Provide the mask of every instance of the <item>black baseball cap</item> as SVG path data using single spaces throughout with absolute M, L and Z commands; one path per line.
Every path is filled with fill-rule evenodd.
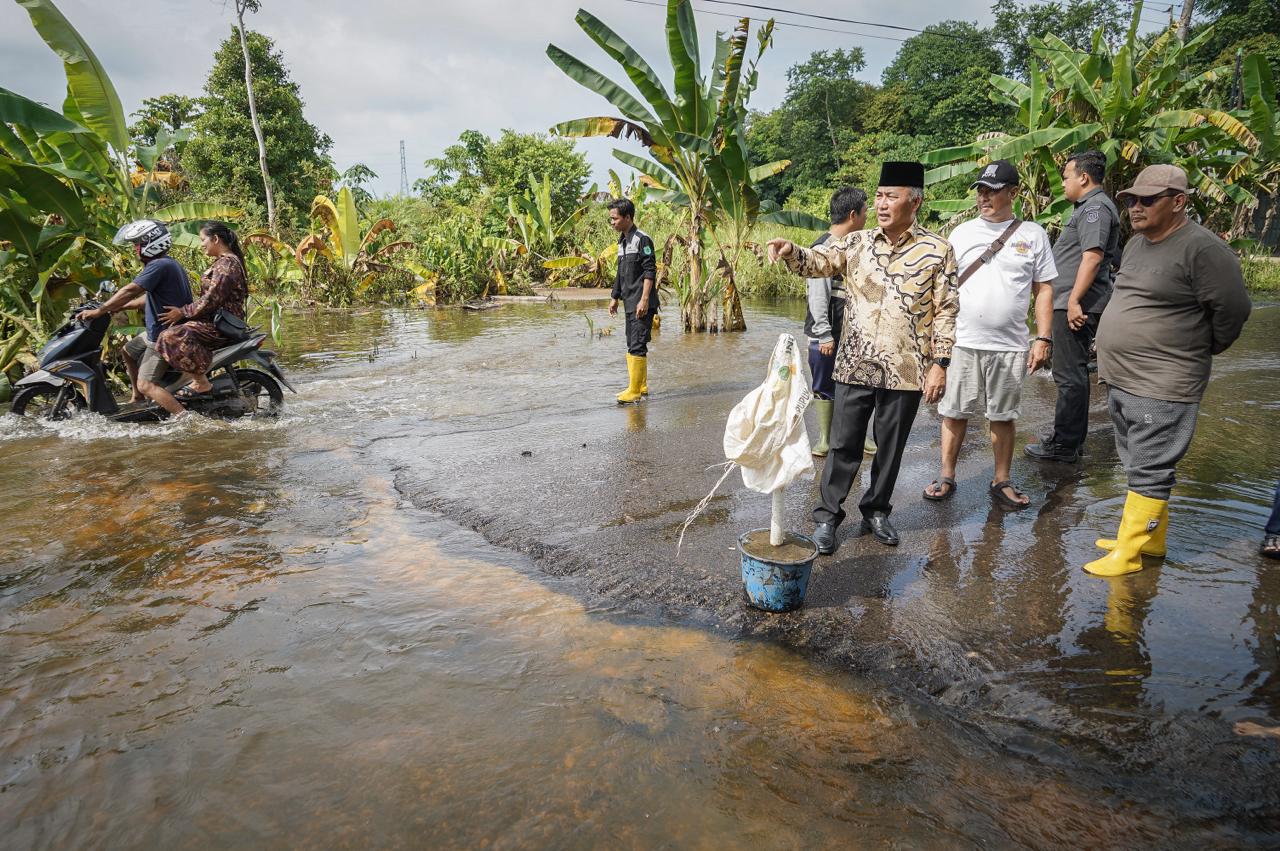
M 980 185 L 995 190 L 1002 189 L 1009 185 L 1020 185 L 1020 178 L 1014 166 L 1007 160 L 993 160 L 984 167 L 979 177 L 969 188 L 973 189 Z

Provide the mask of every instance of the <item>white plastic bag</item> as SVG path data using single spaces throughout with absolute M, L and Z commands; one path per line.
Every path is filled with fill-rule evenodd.
M 802 415 L 812 399 L 796 340 L 790 334 L 781 334 L 771 356 L 765 381 L 733 408 L 728 418 L 723 443 L 726 458 L 740 466 L 744 484 L 747 488 L 763 493 L 778 492 L 799 475 L 814 472 L 811 450 Z

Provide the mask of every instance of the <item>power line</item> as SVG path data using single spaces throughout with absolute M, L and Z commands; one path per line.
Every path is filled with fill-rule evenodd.
M 879 28 L 912 33 L 916 35 L 930 35 L 968 42 L 966 37 L 951 33 L 934 31 L 901 25 L 866 21 L 808 12 L 800 12 L 778 7 L 755 4 L 738 0 L 699 0 L 703 2 L 723 6 L 731 6 L 775 13 L 780 13 L 831 22 Z M 1056 48 L 1045 46 L 1045 50 L 1075 54 L 1096 55 L 1088 51 Z M 1022 47 L 1022 44 L 999 39 L 992 39 L 992 43 L 1012 47 Z M 884 39 L 898 41 L 908 40 L 882 36 L 872 36 Z M 835 32 L 845 32 L 834 30 L 825 30 L 819 27 L 805 27 L 811 29 Z M 789 23 L 793 27 L 804 27 L 804 25 Z M 645 5 L 665 5 L 658 3 L 645 3 Z M 625 0 L 629 2 L 641 2 L 641 0 Z M 707 11 L 706 14 L 718 14 Z
M 827 28 L 791 22 L 778 21 L 776 25 L 785 27 L 856 36 L 901 43 L 907 41 L 907 39 L 862 32 Z M 697 9 L 701 14 L 735 19 L 739 19 L 741 15 L 704 9 Z M 652 0 L 623 0 L 638 5 L 643 5 L 666 8 L 668 4 Z

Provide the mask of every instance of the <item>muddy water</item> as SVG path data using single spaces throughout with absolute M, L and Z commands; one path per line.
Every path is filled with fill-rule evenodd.
M 0 505 L 5 505 L 0 591 L 0 847 L 696 847 L 1161 845 L 1173 839 L 1230 844 L 1266 841 L 1274 813 L 1234 819 L 1146 794 L 1109 766 L 1034 738 L 1004 741 L 953 708 L 769 644 L 732 638 L 711 616 L 683 622 L 644 613 L 584 577 L 549 578 L 545 565 L 492 545 L 416 498 L 425 481 L 449 504 L 476 501 L 493 523 L 559 543 L 625 531 L 688 509 L 680 488 L 640 490 L 633 458 L 651 452 L 677 456 L 717 442 L 723 406 L 756 381 L 778 330 L 794 330 L 796 305 L 756 305 L 749 334 L 710 339 L 663 331 L 652 369 L 653 405 L 620 411 L 598 404 L 618 389 L 619 338 L 589 338 L 584 314 L 620 334 L 597 307 L 511 307 L 485 314 L 327 314 L 294 317 L 281 350 L 301 392 L 279 422 L 116 427 L 88 417 L 50 427 L 0 419 Z M 1169 534 L 1186 559 L 1100 594 L 1063 567 L 1088 530 L 1074 528 L 1082 514 L 1114 512 L 1105 467 L 1048 487 L 1053 509 L 1003 525 L 959 501 L 940 532 L 900 523 L 929 553 L 870 573 L 879 590 L 849 589 L 841 563 L 819 566 L 812 617 L 860 611 L 868 627 L 911 632 L 927 658 L 930 629 L 945 634 L 959 655 L 981 635 L 983 658 L 1030 725 L 1058 715 L 1096 725 L 1100 738 L 1157 742 L 1156 726 L 1187 728 L 1212 744 L 1226 722 L 1280 725 L 1275 648 L 1280 575 L 1249 555 L 1274 478 L 1276 310 L 1255 315 L 1247 341 L 1223 363 L 1175 504 L 1188 519 Z M 702 539 L 740 531 L 768 512 L 767 501 L 735 494 L 717 502 Z M 701 565 L 710 582 L 733 583 L 731 552 Z M 1035 575 L 1009 582 L 1010 552 Z M 684 476 L 680 487 L 700 497 L 705 475 Z M 933 420 L 918 425 L 923 460 Z M 1057 552 L 1024 557 L 1053 538 Z M 536 472 L 549 455 L 560 476 Z M 697 433 L 684 447 L 670 436 Z

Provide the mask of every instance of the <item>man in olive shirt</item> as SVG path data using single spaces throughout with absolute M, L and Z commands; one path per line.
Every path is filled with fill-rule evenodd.
M 1074 211 L 1052 248 L 1058 273 L 1054 283 L 1052 372 L 1058 391 L 1053 433 L 1048 441 L 1026 446 L 1026 454 L 1039 460 L 1073 463 L 1078 460 L 1087 435 L 1090 394 L 1089 354 L 1103 310 L 1107 305 L 1113 288 L 1113 269 L 1119 254 L 1119 213 L 1101 185 L 1105 176 L 1106 158 L 1100 151 L 1085 151 L 1071 156 L 1063 168 L 1062 183 L 1065 196 L 1075 204 Z
M 1087 573 L 1115 577 L 1142 569 L 1141 555 L 1165 556 L 1169 497 L 1175 481 L 1175 468 L 1190 446 L 1200 401 L 1208 382 L 1213 356 L 1226 350 L 1237 339 L 1251 309 L 1237 256 L 1223 240 L 1186 216 L 1188 188 L 1186 173 L 1174 165 L 1154 165 L 1142 170 L 1133 186 L 1118 193 L 1124 199 L 1135 235 L 1125 248 L 1112 301 L 1101 321 L 1098 334 L 1099 375 L 1108 388 L 1108 404 L 1115 429 L 1116 449 L 1126 470 L 1129 488 L 1117 539 L 1096 542 L 1110 553 L 1084 566 Z

